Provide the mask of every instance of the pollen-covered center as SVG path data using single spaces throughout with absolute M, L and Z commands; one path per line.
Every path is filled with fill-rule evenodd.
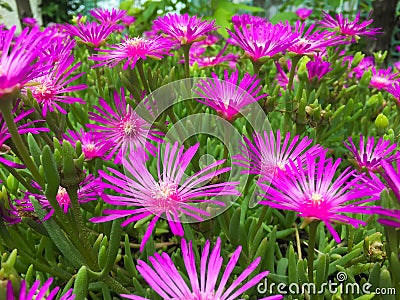
M 52 83 L 48 81 L 44 81 L 39 84 L 39 85 L 32 87 L 31 92 L 32 90 L 32 94 L 36 100 L 40 103 L 44 103 L 51 100 L 56 92 L 54 87 Z
M 180 197 L 179 197 L 177 189 L 178 189 L 178 185 L 175 183 L 171 181 L 161 181 L 157 183 L 156 183 L 152 190 L 151 189 L 151 194 L 152 198 L 156 201 L 155 205 L 165 211 L 165 210 L 169 210 L 175 206 L 177 201 L 180 201 Z
M 373 78 L 371 80 L 371 85 L 378 87 L 382 87 L 380 88 L 386 87 L 391 85 L 392 81 L 384 77 L 378 76 L 373 76 Z
M 123 136 L 127 139 L 129 139 L 136 138 L 140 130 L 140 125 L 137 118 L 134 117 L 136 116 L 130 115 L 127 116 L 122 120 L 119 127 L 122 132 Z
M 56 198 L 57 202 L 61 205 L 69 205 L 70 203 L 70 199 L 68 194 L 65 188 L 64 188 L 60 186 L 57 193 Z
M 206 292 L 198 291 L 200 292 L 193 293 L 186 299 L 189 300 L 220 300 L 221 298 L 215 296 L 215 292 Z
M 323 196 L 321 194 L 317 193 L 315 193 L 313 192 L 311 196 L 311 201 L 313 205 L 318 206 L 321 202 L 323 200 Z
M 82 145 L 82 150 L 86 158 L 87 157 L 92 157 L 96 155 L 98 150 L 98 148 L 95 143 L 89 143 Z

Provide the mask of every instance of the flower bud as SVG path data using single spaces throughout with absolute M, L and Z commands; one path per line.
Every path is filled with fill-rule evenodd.
M 389 121 L 387 117 L 385 115 L 381 114 L 379 114 L 376 119 L 375 122 L 375 126 L 376 126 L 378 130 L 385 130 L 387 129 L 389 125 Z

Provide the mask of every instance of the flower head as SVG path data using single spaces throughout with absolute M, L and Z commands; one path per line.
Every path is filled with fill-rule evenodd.
M 103 200 L 111 205 L 131 207 L 127 210 L 117 209 L 106 209 L 102 211 L 109 216 L 96 217 L 91 219 L 92 222 L 103 222 L 127 216 L 130 217 L 121 224 L 125 226 L 132 222 L 140 220 L 150 216 L 154 216 L 143 238 L 140 249 L 142 251 L 153 230 L 158 219 L 163 216 L 167 219 L 173 234 L 183 236 L 183 228 L 181 222 L 185 221 L 188 216 L 198 221 L 202 221 L 205 216 L 210 216 L 209 212 L 195 205 L 201 203 L 209 205 L 214 204 L 224 207 L 225 203 L 211 199 L 205 199 L 205 197 L 227 196 L 234 196 L 240 193 L 234 188 L 239 182 L 227 182 L 215 184 L 206 184 L 215 176 L 228 172 L 230 168 L 214 169 L 223 164 L 224 160 L 217 161 L 201 170 L 188 178 L 184 179 L 185 172 L 200 144 L 191 147 L 184 153 L 184 147 L 175 142 L 172 146 L 169 142 L 165 144 L 165 150 L 161 152 L 161 145 L 158 149 L 157 170 L 157 178 L 153 177 L 146 166 L 144 151 L 130 152 L 129 157 L 123 159 L 126 175 L 112 168 L 107 169 L 113 174 L 111 175 L 99 170 L 102 178 L 109 181 L 103 185 L 114 190 L 120 195 L 104 195 Z
M 211 21 L 203 20 L 195 16 L 190 16 L 187 14 L 182 15 L 176 14 L 168 14 L 157 18 L 154 22 L 153 29 L 158 30 L 162 32 L 168 37 L 178 42 L 183 45 L 188 44 L 204 39 L 206 34 L 219 28 L 215 23 L 215 21 Z
M 295 12 L 298 17 L 302 20 L 305 20 L 312 14 L 313 10 L 311 9 L 304 8 L 300 8 L 295 11 Z
M 247 283 L 243 283 L 259 265 L 261 260 L 259 256 L 228 286 L 228 281 L 232 275 L 234 268 L 238 261 L 242 248 L 240 245 L 231 256 L 223 273 L 221 272 L 223 261 L 221 254 L 221 239 L 218 238 L 214 248 L 210 249 L 210 241 L 207 240 L 202 252 L 199 266 L 196 266 L 196 260 L 191 240 L 188 245 L 184 238 L 181 245 L 183 259 L 190 284 L 189 286 L 175 266 L 170 256 L 166 253 L 161 254 L 156 253 L 148 258 L 152 266 L 141 260 L 138 260 L 137 269 L 154 291 L 166 300 L 218 300 L 239 299 L 240 295 L 255 285 L 261 280 L 268 275 L 269 271 L 264 271 L 251 278 Z M 130 299 L 140 300 L 146 299 L 138 296 L 124 294 L 123 297 Z M 282 299 L 282 296 L 278 295 L 261 299 L 262 300 L 275 300 Z M 222 276 L 218 284 L 218 277 L 222 273 Z
M 370 56 L 366 56 L 368 57 L 364 57 L 357 66 L 357 67 L 354 68 L 350 74 L 350 75 L 354 74 L 356 77 L 356 78 L 360 79 L 367 70 L 374 66 L 374 58 Z
M 57 64 L 55 66 L 49 74 L 35 79 L 35 84 L 30 88 L 33 96 L 42 108 L 42 112 L 43 116 L 46 116 L 47 112 L 57 110 L 65 115 L 68 112 L 56 102 L 72 104 L 70 103 L 79 103 L 84 104 L 85 102 L 83 99 L 75 97 L 64 95 L 66 93 L 75 92 L 87 88 L 86 84 L 80 84 L 73 86 L 65 86 L 83 75 L 83 73 L 78 74 L 68 79 L 68 78 L 81 64 L 81 62 L 70 68 L 74 61 L 74 56 L 70 56 Z
M 387 87 L 386 90 L 388 92 L 395 98 L 396 102 L 397 105 L 400 106 L 400 82 L 396 81 L 394 81 L 393 84 Z
M 278 169 L 278 175 L 273 177 L 265 177 L 266 182 L 272 186 L 258 182 L 259 186 L 264 190 L 263 200 L 258 203 L 267 205 L 273 208 L 296 211 L 303 218 L 322 220 L 334 237 L 335 241 L 340 242 L 340 238 L 338 234 L 332 226 L 332 222 L 340 222 L 349 224 L 355 227 L 359 225 L 366 225 L 365 222 L 346 215 L 350 213 L 372 214 L 385 212 L 380 206 L 364 205 L 379 199 L 372 189 L 372 185 L 366 184 L 369 179 L 362 174 L 356 173 L 356 170 L 351 171 L 349 166 L 335 179 L 335 174 L 340 164 L 341 160 L 332 161 L 332 159 L 325 158 L 325 153 L 317 156 L 306 155 L 304 162 L 299 157 L 294 161 L 290 160 L 289 164 L 286 165 L 284 170 Z
M 127 27 L 128 27 L 133 24 L 136 20 L 137 19 L 133 16 L 127 15 L 126 16 L 122 18 L 121 22 Z
M 107 39 L 118 27 L 117 25 L 105 23 L 103 24 L 99 24 L 95 22 L 91 22 L 85 23 L 78 22 L 76 26 L 69 24 L 64 25 L 66 30 L 71 36 L 79 38 L 81 42 L 87 45 L 92 48 L 96 48 L 104 45 Z
M 247 26 L 250 24 L 257 26 L 258 25 L 264 25 L 268 23 L 269 22 L 265 19 L 261 17 L 251 15 L 247 14 L 243 14 L 239 15 L 234 15 L 232 18 L 232 23 L 236 26 L 240 28 L 240 27 Z
M 256 75 L 253 76 L 248 73 L 245 74 L 242 80 L 238 83 L 238 70 L 233 72 L 229 78 L 229 72 L 225 70 L 224 75 L 224 80 L 220 80 L 216 74 L 212 73 L 213 79 L 209 79 L 201 80 L 197 85 L 197 89 L 196 93 L 203 98 L 197 100 L 200 102 L 215 109 L 217 113 L 227 120 L 233 120 L 239 113 L 242 108 L 265 97 L 267 95 L 265 94 L 257 96 L 261 89 L 259 85 L 260 80 L 258 79 Z
M 96 8 L 89 11 L 89 13 L 95 18 L 104 24 L 116 24 L 124 19 L 127 15 L 127 11 L 113 8 L 110 10 L 102 8 Z
M 87 127 L 93 130 L 96 138 L 103 145 L 107 144 L 112 148 L 106 158 L 109 159 L 116 153 L 115 163 L 120 163 L 122 158 L 127 151 L 133 151 L 139 148 L 147 149 L 151 154 L 155 155 L 156 147 L 149 141 L 162 142 L 159 136 L 163 133 L 152 130 L 151 125 L 136 113 L 131 106 L 127 105 L 125 97 L 125 93 L 122 88 L 120 94 L 114 91 L 114 100 L 116 108 L 112 108 L 104 99 L 99 98 L 99 106 L 93 107 L 96 112 L 89 112 L 89 118 L 98 124 L 87 124 Z
M 400 159 L 400 153 L 392 154 L 395 150 L 397 146 L 396 144 L 391 144 L 390 140 L 385 140 L 382 138 L 379 139 L 377 144 L 375 146 L 375 141 L 374 137 L 370 137 L 366 138 L 360 135 L 360 141 L 358 147 L 356 147 L 351 137 L 348 138 L 348 143 L 345 143 L 345 147 L 352 153 L 357 164 L 360 169 L 364 168 L 372 172 L 376 172 L 379 171 L 380 164 L 383 161 L 390 163 L 396 160 Z
M 137 37 L 133 38 L 125 38 L 121 44 L 109 46 L 113 49 L 98 49 L 99 54 L 88 58 L 97 61 L 101 62 L 93 67 L 108 65 L 110 67 L 115 67 L 120 62 L 126 60 L 123 69 L 127 69 L 129 65 L 133 69 L 140 58 L 144 60 L 148 57 L 155 59 L 161 59 L 165 55 L 170 55 L 169 52 L 174 45 L 170 41 L 160 36 L 152 38 Z
M 332 70 L 330 62 L 322 61 L 321 59 L 317 59 L 314 61 L 309 61 L 306 65 L 308 73 L 308 78 L 310 82 L 311 82 L 315 77 L 317 81 L 319 81 L 328 73 Z
M 37 20 L 34 18 L 27 17 L 22 19 L 23 24 L 29 27 L 33 27 L 37 25 L 38 21 L 37 23 Z
M 394 193 L 399 200 L 400 202 L 400 167 L 399 169 L 400 164 L 398 162 L 397 170 L 398 168 L 397 172 L 393 165 L 384 160 L 380 162 L 383 169 L 383 173 L 382 174 L 386 181 L 388 185 Z
M 7 300 L 29 300 L 33 299 L 38 300 L 51 300 L 55 299 L 60 288 L 59 285 L 53 289 L 49 289 L 54 279 L 50 277 L 40 288 L 40 281 L 38 280 L 35 281 L 30 289 L 27 288 L 27 284 L 25 280 L 22 281 L 21 286 L 19 291 L 14 291 L 10 279 L 7 283 Z M 72 294 L 73 290 L 71 287 L 64 295 L 59 298 L 61 300 L 71 300 L 75 299 L 75 295 Z M 17 298 L 14 298 L 14 294 L 18 295 Z M 49 291 L 49 293 L 46 297 L 46 295 Z
M 375 67 L 372 67 L 372 74 L 373 74 L 370 81 L 370 86 L 379 90 L 389 88 L 387 87 L 391 86 L 395 79 L 399 74 L 397 73 L 392 73 L 392 68 L 390 67 L 387 69 L 381 69 L 377 71 Z
M 356 41 L 362 36 L 373 36 L 382 32 L 379 32 L 380 28 L 366 28 L 374 21 L 371 19 L 360 22 L 360 12 L 358 12 L 353 22 L 348 19 L 344 18 L 342 14 L 337 14 L 335 19 L 326 12 L 323 12 L 323 20 L 319 21 L 319 25 L 324 28 L 331 28 L 336 30 L 339 34 L 353 38 L 352 41 Z
M 234 31 L 227 30 L 238 45 L 244 50 L 246 55 L 254 61 L 257 61 L 262 58 L 266 57 L 270 57 L 287 50 L 287 48 L 296 43 L 299 39 L 299 34 L 292 32 L 291 27 L 289 23 L 285 24 L 280 23 L 274 24 L 268 23 L 264 25 L 259 24 L 255 25 L 251 24 L 248 26 L 244 26 L 240 27 L 234 26 Z

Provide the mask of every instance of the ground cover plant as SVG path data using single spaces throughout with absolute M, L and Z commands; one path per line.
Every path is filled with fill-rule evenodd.
M 56 24 L 40 29 L 31 18 L 22 32 L 0 25 L 0 184 L 0 299 L 177 299 L 181 300 L 278 299 L 398 299 L 400 292 L 399 220 L 400 178 L 399 126 L 400 88 L 398 65 L 385 66 L 386 53 L 378 52 L 369 57 L 359 49 L 365 39 L 374 38 L 381 33 L 368 17 L 323 13 L 311 19 L 312 9 L 300 8 L 295 20 L 273 21 L 246 14 L 235 14 L 225 28 L 199 15 L 171 13 L 159 15 L 149 23 L 129 15 L 126 10 L 98 8 L 75 18 L 73 24 Z

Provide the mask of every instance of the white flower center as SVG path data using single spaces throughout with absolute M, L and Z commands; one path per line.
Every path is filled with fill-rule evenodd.
M 69 204 L 70 203 L 70 199 L 68 194 L 65 188 L 60 186 L 57 193 L 56 198 L 57 202 L 61 205 L 65 204 Z

